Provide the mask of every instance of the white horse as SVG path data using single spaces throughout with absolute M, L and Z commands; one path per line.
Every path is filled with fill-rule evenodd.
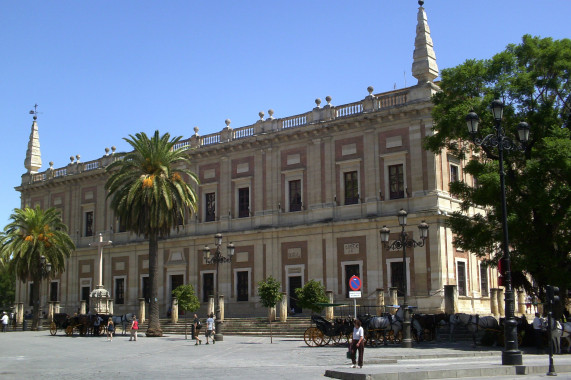
M 124 335 L 127 330 L 127 325 L 132 321 L 134 313 L 129 313 L 119 316 L 112 316 L 112 320 L 115 326 L 121 325 L 122 327 L 122 335 Z
M 566 322 L 562 324 L 562 334 L 561 339 L 565 339 L 567 342 L 567 352 L 571 354 L 571 322 Z
M 567 341 L 568 345 L 567 352 L 571 352 L 571 340 L 570 336 L 571 332 L 571 322 L 562 323 L 552 318 L 551 333 L 551 344 L 553 348 L 553 354 L 561 354 L 561 340 L 564 339 Z

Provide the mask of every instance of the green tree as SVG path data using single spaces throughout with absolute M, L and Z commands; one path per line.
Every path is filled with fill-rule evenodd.
M 3 310 L 7 310 L 13 307 L 15 299 L 15 286 L 16 278 L 13 272 L 9 270 L 7 265 L 3 264 L 2 260 L 0 260 L 0 307 Z
M 274 308 L 278 302 L 282 301 L 283 295 L 281 292 L 281 283 L 271 276 L 264 281 L 258 281 L 258 294 L 260 297 L 261 302 L 263 306 L 269 309 Z M 272 319 L 270 315 L 269 321 L 270 325 L 270 333 L 271 343 L 273 343 L 272 323 Z
M 43 210 L 39 207 L 33 208 L 16 209 L 10 217 L 11 221 L 0 235 L 0 255 L 8 267 L 8 271 L 13 273 L 23 282 L 33 280 L 32 289 L 33 313 L 32 330 L 36 330 L 39 322 L 40 286 L 43 279 L 62 273 L 65 269 L 65 259 L 70 256 L 75 247 L 67 232 L 67 227 L 61 220 L 59 211 L 54 208 Z M 44 272 L 48 265 L 52 268 L 49 273 Z M 45 260 L 45 266 L 42 265 L 42 256 Z
M 188 284 L 186 285 L 181 285 L 172 291 L 172 295 L 177 299 L 178 305 L 184 311 L 185 319 L 185 339 L 187 339 L 187 317 L 188 311 L 193 312 L 200 308 L 200 302 L 195 292 L 193 285 Z
M 159 135 L 159 131 L 155 131 L 154 135 L 150 138 L 143 132 L 124 139 L 133 147 L 133 151 L 128 153 L 107 167 L 107 171 L 110 175 L 105 186 L 111 199 L 111 208 L 128 229 L 139 236 L 143 235 L 149 242 L 149 254 L 150 308 L 147 336 L 162 336 L 159 318 L 158 269 L 158 239 L 168 237 L 173 227 L 178 228 L 180 221 L 184 225 L 186 213 L 195 212 L 197 205 L 196 192 L 187 181 L 198 184 L 197 175 L 186 169 L 191 163 L 183 148 L 176 149 L 175 145 L 182 137 L 170 138 L 170 134 Z
M 433 97 L 434 106 L 435 133 L 426 139 L 426 147 L 434 152 L 442 152 L 445 147 L 449 153 L 464 158 L 469 150 L 482 151 L 481 157 L 472 157 L 464 169 L 477 180 L 477 186 L 473 187 L 463 181 L 451 183 L 451 193 L 462 200 L 462 210 L 449 217 L 449 225 L 456 236 L 455 245 L 482 257 L 489 257 L 489 264 L 496 265 L 501 255 L 502 217 L 497 148 L 477 148 L 469 140 L 465 119 L 467 113 L 473 110 L 480 116 L 481 137 L 494 132 L 494 124 L 488 108 L 493 99 L 499 98 L 506 104 L 502 126 L 506 135 L 516 140 L 515 126 L 524 120 L 531 126 L 531 136 L 524 152 L 509 151 L 504 154 L 509 240 L 514 287 L 523 287 L 530 291 L 531 285 L 524 274 L 530 274 L 542 290 L 548 283 L 562 287 L 562 295 L 566 295 L 571 283 L 571 223 L 570 219 L 571 191 L 569 184 L 571 177 L 571 87 L 569 80 L 571 73 L 571 39 L 555 40 L 525 35 L 519 45 L 511 44 L 490 59 L 467 61 L 459 66 L 441 71 L 441 91 Z M 485 214 L 469 215 L 472 206 L 485 210 Z
M 300 307 L 310 309 L 314 313 L 320 313 L 324 307 L 319 305 L 330 302 L 325 292 L 324 286 L 319 282 L 314 280 L 310 280 L 301 288 L 295 290 L 296 297 L 298 298 L 298 304 Z

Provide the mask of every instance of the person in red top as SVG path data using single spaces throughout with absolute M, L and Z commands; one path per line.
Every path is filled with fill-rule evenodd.
M 137 341 L 138 324 L 138 322 L 136 316 L 137 315 L 133 315 L 130 333 L 131 334 L 130 337 L 129 341 L 133 340 L 136 341 Z

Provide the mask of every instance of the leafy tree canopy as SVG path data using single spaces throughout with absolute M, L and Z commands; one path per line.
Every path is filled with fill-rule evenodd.
M 172 295 L 177 298 L 178 305 L 182 310 L 194 312 L 200 308 L 200 302 L 195 292 L 193 285 L 189 284 L 185 285 L 181 285 L 172 291 Z
M 281 292 L 281 283 L 271 276 L 264 281 L 258 281 L 258 293 L 260 297 L 261 302 L 264 307 L 269 308 L 274 307 L 277 303 L 281 301 L 283 296 Z
M 436 153 L 446 153 L 469 159 L 464 171 L 476 178 L 477 186 L 462 182 L 451 183 L 451 193 L 462 200 L 462 212 L 455 212 L 448 221 L 455 236 L 456 246 L 472 252 L 481 257 L 488 257 L 491 264 L 496 264 L 501 252 L 502 230 L 502 218 L 497 148 L 478 148 L 470 142 L 465 120 L 465 115 L 473 109 L 480 117 L 480 137 L 494 132 L 494 125 L 489 107 L 493 99 L 498 98 L 505 104 L 502 126 L 506 135 L 516 141 L 516 125 L 525 120 L 531 127 L 530 141 L 523 152 L 515 150 L 504 152 L 509 238 L 514 286 L 531 288 L 524 274 L 531 274 L 541 291 L 549 283 L 563 288 L 562 295 L 571 287 L 571 225 L 570 218 L 571 190 L 569 184 L 571 177 L 571 86 L 568 79 L 571 74 L 571 39 L 556 40 L 525 35 L 519 45 L 512 44 L 490 59 L 468 60 L 459 66 L 441 71 L 441 91 L 433 97 L 434 134 L 426 139 L 426 147 Z M 486 213 L 473 215 L 467 212 L 474 206 L 484 208 Z M 466 155 L 472 150 L 481 153 L 476 157 Z
M 15 297 L 15 284 L 16 280 L 14 272 L 8 270 L 7 266 L 0 263 L 0 306 L 4 311 L 8 311 L 14 305 Z
M 310 309 L 313 312 L 318 313 L 323 310 L 323 306 L 318 305 L 321 303 L 328 303 L 329 300 L 325 292 L 324 286 L 319 282 L 314 280 L 310 280 L 301 288 L 295 290 L 296 297 L 298 298 L 298 305 L 304 308 Z

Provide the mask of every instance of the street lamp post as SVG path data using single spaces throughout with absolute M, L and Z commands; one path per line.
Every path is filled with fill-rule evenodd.
M 409 307 L 407 301 L 407 292 L 406 259 L 406 249 L 407 247 L 411 248 L 424 246 L 428 233 L 429 226 L 424 220 L 418 226 L 421 240 L 417 242 L 413 239 L 409 237 L 405 230 L 407 223 L 407 211 L 401 209 L 398 214 L 398 218 L 399 224 L 402 228 L 399 239 L 389 243 L 390 231 L 385 225 L 380 231 L 381 240 L 386 249 L 397 250 L 402 248 L 403 256 L 403 280 L 404 288 L 402 309 L 403 307 L 403 335 L 402 346 L 405 348 L 412 348 L 411 329 L 411 319 Z
M 522 353 L 518 350 L 517 331 L 517 323 L 514 317 L 514 313 L 515 301 L 512 286 L 508 234 L 506 196 L 505 189 L 505 177 L 503 161 L 504 150 L 525 150 L 524 144 L 529 140 L 529 125 L 524 122 L 520 122 L 517 127 L 518 137 L 522 145 L 517 144 L 510 138 L 505 136 L 501 123 L 504 105 L 502 101 L 498 100 L 494 100 L 491 105 L 495 126 L 496 134 L 490 134 L 482 138 L 477 137 L 479 119 L 477 114 L 472 111 L 466 117 L 466 121 L 469 132 L 475 145 L 489 147 L 497 147 L 498 151 L 502 212 L 503 246 L 502 270 L 504 271 L 503 276 L 505 291 L 505 316 L 504 335 L 505 345 L 502 354 L 502 365 L 522 365 Z
M 206 264 L 216 264 L 216 279 L 215 302 L 215 310 L 216 314 L 214 339 L 217 341 L 223 341 L 223 335 L 221 329 L 221 311 L 219 297 L 219 263 L 227 263 L 231 262 L 235 250 L 234 244 L 230 242 L 227 247 L 227 256 L 223 256 L 220 249 L 222 242 L 222 234 L 218 233 L 215 236 L 215 242 L 216 250 L 213 256 L 211 257 L 210 249 L 207 244 L 203 249 Z

